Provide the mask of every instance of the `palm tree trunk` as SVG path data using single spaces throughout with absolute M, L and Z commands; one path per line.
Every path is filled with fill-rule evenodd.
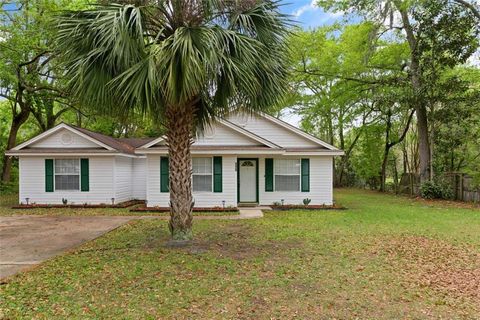
M 169 227 L 173 240 L 191 240 L 193 236 L 192 233 L 192 222 L 193 218 L 192 213 L 193 204 L 191 174 L 192 168 L 191 152 L 190 148 L 193 142 L 194 115 L 195 113 L 193 106 L 186 106 L 184 107 L 169 107 L 166 113 L 167 126 L 166 141 L 168 146 L 169 156 L 169 180 L 170 202 L 170 218 Z

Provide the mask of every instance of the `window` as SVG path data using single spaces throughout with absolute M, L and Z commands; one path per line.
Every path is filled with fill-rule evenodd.
M 301 168 L 300 159 L 276 159 L 274 163 L 275 191 L 300 191 L 300 184 L 301 178 L 300 174 L 301 172 Z
M 193 175 L 193 191 L 196 192 L 202 191 L 211 192 L 212 190 L 212 181 L 213 173 L 212 158 L 192 158 L 193 170 L 192 177 Z
M 55 159 L 55 165 L 54 169 L 55 177 L 55 190 L 80 190 L 80 166 L 79 159 Z

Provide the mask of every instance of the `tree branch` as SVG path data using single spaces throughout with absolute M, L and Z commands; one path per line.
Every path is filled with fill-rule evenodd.
M 455 2 L 465 7 L 471 11 L 477 18 L 478 19 L 480 20 L 480 12 L 478 8 L 477 8 L 472 4 L 467 1 L 463 0 L 452 0 Z

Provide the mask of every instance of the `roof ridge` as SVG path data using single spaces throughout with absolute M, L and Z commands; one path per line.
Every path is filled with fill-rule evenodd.
M 113 137 L 108 135 L 88 129 L 70 124 L 64 123 L 67 125 L 89 136 L 94 139 L 106 144 L 115 149 L 122 152 L 124 151 L 128 151 L 133 154 L 136 148 L 124 142 L 120 141 Z M 111 143 L 106 142 L 99 140 L 97 135 L 101 136 L 102 138 L 110 141 Z M 111 144 L 112 142 L 120 145 L 123 146 L 123 149 Z
M 235 127 L 243 131 L 245 131 L 259 139 L 262 140 L 266 141 L 271 144 L 281 149 L 284 148 L 279 145 L 257 134 L 238 125 L 224 118 L 221 118 L 222 120 Z

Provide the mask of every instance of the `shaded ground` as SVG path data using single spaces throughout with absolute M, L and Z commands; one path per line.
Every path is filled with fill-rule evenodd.
M 5 318 L 48 319 L 80 318 L 101 319 L 121 318 L 134 319 L 152 318 L 171 319 L 353 319 L 479 319 L 480 309 L 477 293 L 480 244 L 480 210 L 426 205 L 410 199 L 354 190 L 336 190 L 337 201 L 350 209 L 343 211 L 313 211 L 267 212 L 264 219 L 235 221 L 195 221 L 195 242 L 184 248 L 167 248 L 168 236 L 166 222 L 155 219 L 135 221 L 82 246 L 74 252 L 49 260 L 34 270 L 14 277 L 0 287 L 0 312 Z

